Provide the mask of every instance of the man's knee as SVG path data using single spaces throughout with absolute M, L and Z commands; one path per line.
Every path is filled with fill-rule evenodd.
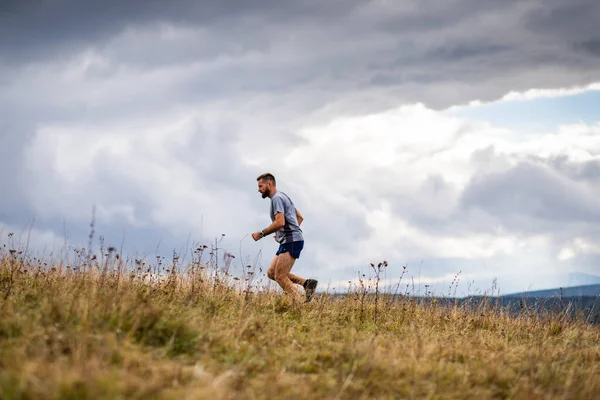
M 285 271 L 280 270 L 276 270 L 273 275 L 274 275 L 274 278 L 271 278 L 278 282 L 279 282 L 283 280 L 288 277 L 288 273 Z
M 282 280 L 289 279 L 288 277 L 291 269 L 295 261 L 288 252 L 279 255 L 277 262 L 273 266 L 273 279 L 278 282 L 281 282 Z
M 275 256 L 272 260 L 268 268 L 267 273 L 267 277 L 272 280 L 275 280 L 275 273 L 277 265 L 279 258 L 278 256 Z

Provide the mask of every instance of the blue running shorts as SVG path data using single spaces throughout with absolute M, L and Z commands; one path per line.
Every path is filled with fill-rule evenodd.
M 300 258 L 300 254 L 303 249 L 304 243 L 304 241 L 294 241 L 296 242 L 292 242 L 281 244 L 280 245 L 276 253 L 276 255 L 283 254 L 281 253 L 289 252 L 292 257 L 296 259 Z

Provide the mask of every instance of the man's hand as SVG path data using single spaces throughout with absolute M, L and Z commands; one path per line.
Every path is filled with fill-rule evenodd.
M 259 231 L 257 232 L 252 233 L 252 238 L 256 241 L 260 240 L 261 238 L 261 232 Z

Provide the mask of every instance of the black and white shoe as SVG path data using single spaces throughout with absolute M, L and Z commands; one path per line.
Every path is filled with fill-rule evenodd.
M 306 298 L 306 302 L 310 302 L 314 295 L 318 284 L 318 281 L 314 279 L 306 279 L 306 280 L 303 285 L 305 292 Z

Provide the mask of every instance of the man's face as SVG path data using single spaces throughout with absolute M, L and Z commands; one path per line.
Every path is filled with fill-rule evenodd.
M 264 199 L 270 196 L 271 190 L 271 182 L 262 179 L 258 181 L 258 189 L 259 193 L 261 193 L 263 199 Z

